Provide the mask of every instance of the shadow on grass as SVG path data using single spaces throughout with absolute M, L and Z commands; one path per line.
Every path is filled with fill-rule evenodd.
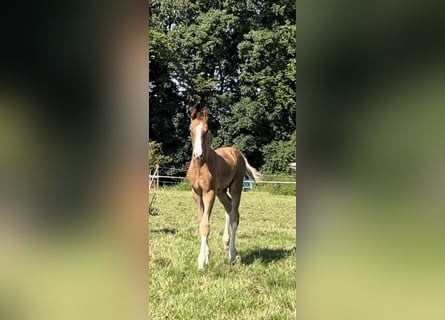
M 162 228 L 158 229 L 150 229 L 149 232 L 152 233 L 156 233 L 171 234 L 175 234 L 179 231 L 177 229 L 165 228 Z
M 246 264 L 248 265 L 253 263 L 257 260 L 262 263 L 265 264 L 283 259 L 287 257 L 296 251 L 296 247 L 289 249 L 271 249 L 267 248 L 250 250 L 246 252 L 241 252 L 240 255 L 242 264 Z

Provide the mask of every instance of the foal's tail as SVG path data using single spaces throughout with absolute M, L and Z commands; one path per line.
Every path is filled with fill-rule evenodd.
M 248 163 L 247 159 L 243 156 L 244 160 L 245 160 L 246 170 L 247 175 L 251 180 L 255 180 L 256 182 L 261 181 L 263 177 L 261 173 L 259 172 Z

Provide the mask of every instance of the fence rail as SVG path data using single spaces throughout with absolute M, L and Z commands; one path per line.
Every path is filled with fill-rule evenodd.
M 186 178 L 181 176 L 172 176 L 166 175 L 152 174 L 154 175 L 149 175 L 150 182 L 150 186 L 154 187 L 153 181 L 156 181 L 156 188 L 159 188 L 159 179 L 183 180 L 187 179 Z M 248 190 L 252 188 L 250 187 L 254 184 L 252 183 L 261 184 L 296 184 L 296 181 L 260 181 L 256 182 L 252 180 L 246 180 L 248 179 L 244 180 L 244 184 Z M 168 182 L 164 181 L 161 183 L 166 184 L 174 184 L 174 182 Z M 249 184 L 250 188 L 246 186 Z
M 294 184 L 297 182 L 295 181 L 259 181 L 255 182 L 254 180 L 244 180 L 244 182 L 254 182 L 258 184 L 264 183 L 265 184 Z M 156 175 L 155 175 L 150 175 L 150 179 L 152 180 L 152 178 L 155 179 L 159 178 L 170 179 L 179 179 L 183 180 L 187 179 L 184 177 L 174 176 Z
M 173 179 L 186 179 L 185 177 L 175 176 L 158 175 L 157 175 L 150 175 L 150 179 L 153 178 L 165 178 L 170 179 L 168 178 Z

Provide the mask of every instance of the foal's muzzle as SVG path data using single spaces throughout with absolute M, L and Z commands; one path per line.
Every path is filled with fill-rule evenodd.
M 202 160 L 203 156 L 204 156 L 202 152 L 200 155 L 194 154 L 193 155 L 193 159 L 200 160 Z

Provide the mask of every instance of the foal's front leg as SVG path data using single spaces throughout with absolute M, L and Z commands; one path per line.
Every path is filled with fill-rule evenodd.
M 211 211 L 213 207 L 215 195 L 214 191 L 202 192 L 203 212 L 202 216 L 199 222 L 199 228 L 201 239 L 201 247 L 200 252 L 198 258 L 198 268 L 201 269 L 208 263 L 209 257 L 208 237 L 210 232 L 210 225 L 209 223 Z
M 201 224 L 202 219 L 204 210 L 204 205 L 203 201 L 202 194 L 198 194 L 194 189 L 192 189 L 192 193 L 193 199 L 194 199 L 197 206 L 197 216 L 198 226 L 202 225 Z M 207 255 L 203 254 L 202 255 L 203 249 L 202 250 L 203 245 L 203 241 L 201 241 L 201 249 L 200 254 L 198 258 L 198 267 L 203 266 L 206 261 L 205 256 Z M 208 245 L 206 249 L 206 244 L 204 244 L 204 254 L 206 250 L 208 253 Z M 208 257 L 207 260 L 208 262 Z

